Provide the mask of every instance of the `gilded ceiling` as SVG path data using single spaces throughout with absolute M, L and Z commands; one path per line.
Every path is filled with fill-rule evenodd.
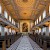
M 12 15 L 13 18 L 17 20 L 20 19 L 18 20 L 23 19 L 29 19 L 34 20 L 45 7 L 50 1 L 50 0 L 1 0 L 1 1 L 9 13 L 11 15 Z

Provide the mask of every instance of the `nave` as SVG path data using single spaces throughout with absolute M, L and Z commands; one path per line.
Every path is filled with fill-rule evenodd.
M 22 50 L 50 50 L 50 0 L 0 0 L 0 50 L 21 50 L 22 47 Z M 26 35 L 28 36 L 25 36 Z
M 39 47 L 41 46 L 39 46 L 28 36 L 22 36 L 24 37 L 20 37 L 15 43 L 10 46 L 7 50 L 43 50 L 43 49 Z M 33 44 L 33 45 L 32 46 L 32 44 Z

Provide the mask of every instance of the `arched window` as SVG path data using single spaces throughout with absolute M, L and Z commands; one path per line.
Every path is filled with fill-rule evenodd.
M 8 28 L 4 28 L 4 32 L 8 32 Z
M 37 20 L 37 25 L 38 23 L 38 18 Z
M 8 19 L 8 15 L 7 11 L 4 11 L 4 16 L 7 20 Z
M 0 15 L 2 12 L 2 7 L 0 3 Z
M 49 15 L 50 13 L 50 4 L 49 6 Z
M 11 33 L 11 27 L 9 30 L 9 33 Z
M 13 35 L 15 32 L 15 30 L 12 30 Z
M 11 23 L 11 16 L 9 16 L 9 20 Z
M 49 33 L 50 31 L 50 24 L 49 26 Z
M 15 22 L 14 20 L 14 24 L 15 26 Z
M 39 18 L 39 23 L 41 20 L 41 15 Z
M 13 25 L 15 21 L 13 19 Z
M 43 19 L 46 18 L 46 10 L 44 10 L 43 15 Z
M 39 34 L 41 32 L 41 28 L 39 28 Z
M 46 32 L 46 27 L 43 28 L 43 33 Z
M 35 24 L 36 26 L 36 22 L 35 20 Z
M 13 25 L 14 21 L 12 18 L 12 23 Z
M 12 20 L 12 24 L 16 25 L 15 24 L 15 22 L 13 18 Z
M 2 30 L 1 29 L 1 25 L 0 28 L 0 33 Z

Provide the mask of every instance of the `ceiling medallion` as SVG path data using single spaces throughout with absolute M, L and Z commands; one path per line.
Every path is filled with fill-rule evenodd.
M 23 2 L 28 2 L 28 0 L 23 0 Z
M 28 13 L 23 13 L 26 14 Z
M 28 13 L 23 13 L 26 15 Z

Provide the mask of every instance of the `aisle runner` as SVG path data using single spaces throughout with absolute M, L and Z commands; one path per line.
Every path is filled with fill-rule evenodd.
M 16 50 L 33 50 L 33 49 L 29 41 L 27 36 L 23 36 L 23 37 L 19 45 Z

